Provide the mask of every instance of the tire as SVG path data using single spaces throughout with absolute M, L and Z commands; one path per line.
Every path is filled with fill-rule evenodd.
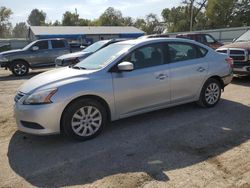
M 14 61 L 11 66 L 11 70 L 14 75 L 17 76 L 23 76 L 27 75 L 29 71 L 29 67 L 27 63 L 23 61 Z
M 211 78 L 207 80 L 203 86 L 203 87 L 200 94 L 199 101 L 197 101 L 197 104 L 202 107 L 208 107 L 206 108 L 214 107 L 219 101 L 220 100 L 222 87 L 220 82 L 218 80 Z
M 62 117 L 62 128 L 64 133 L 71 138 L 83 141 L 91 139 L 95 137 L 100 134 L 107 123 L 107 112 L 103 105 L 97 101 L 96 100 L 88 99 L 80 99 L 76 101 L 75 101 L 68 106 L 65 110 Z

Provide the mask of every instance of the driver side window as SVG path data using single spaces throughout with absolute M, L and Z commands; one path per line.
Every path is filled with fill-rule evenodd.
M 38 50 L 47 50 L 48 48 L 48 41 L 39 41 L 37 42 L 32 46 L 36 46 L 40 49 Z
M 130 62 L 134 64 L 134 69 L 138 69 L 150 67 L 164 64 L 164 56 L 163 49 L 161 44 L 151 44 L 153 45 L 148 45 L 135 50 L 124 58 L 124 61 L 126 61 Z

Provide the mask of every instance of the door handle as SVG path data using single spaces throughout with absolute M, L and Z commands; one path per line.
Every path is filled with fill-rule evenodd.
M 156 79 L 162 80 L 166 78 L 168 76 L 162 73 L 158 75 L 157 74 Z
M 196 70 L 199 72 L 204 72 L 206 69 L 202 67 L 200 67 Z

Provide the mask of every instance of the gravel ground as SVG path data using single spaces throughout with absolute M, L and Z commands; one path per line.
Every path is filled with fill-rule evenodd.
M 22 83 L 39 72 L 34 72 L 25 78 L 16 78 L 10 75 L 8 71 L 0 70 L 0 163 L 1 167 L 0 176 L 0 187 L 60 187 L 64 186 L 87 187 L 143 187 L 147 188 L 162 187 L 236 187 L 246 188 L 250 186 L 250 78 L 235 79 L 224 91 L 221 102 L 215 108 L 207 109 L 202 109 L 193 104 L 188 104 L 133 117 L 111 123 L 100 136 L 95 139 L 85 142 L 76 142 L 59 135 L 42 137 L 29 135 L 17 131 L 12 109 L 14 96 L 17 89 Z

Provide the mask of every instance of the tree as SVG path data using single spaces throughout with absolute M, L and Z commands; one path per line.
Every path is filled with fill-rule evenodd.
M 133 25 L 133 21 L 132 17 L 128 17 L 130 16 L 126 17 L 123 17 L 123 25 L 126 26 L 132 26 Z
M 144 31 L 146 27 L 146 21 L 145 20 L 141 18 L 137 18 L 134 23 L 133 25 L 137 28 L 143 30 Z
M 91 25 L 91 20 L 80 18 L 79 21 L 79 26 L 87 26 Z
M 75 26 L 79 25 L 79 14 L 75 13 L 72 13 L 68 11 L 67 11 L 63 14 L 62 25 L 67 26 Z
M 57 20 L 51 25 L 56 26 L 60 26 L 61 25 L 60 21 Z
M 16 38 L 25 38 L 27 36 L 28 28 L 25 22 L 19 22 L 21 23 L 17 23 L 14 28 L 12 32 L 12 36 Z
M 156 14 L 151 13 L 147 15 L 146 14 L 145 23 L 146 21 L 146 26 L 144 27 L 144 31 L 148 34 L 160 33 L 159 31 L 159 27 L 160 23 L 158 19 Z
M 174 7 L 170 9 L 167 8 L 162 10 L 162 16 L 164 20 L 166 23 L 168 32 L 173 32 L 188 31 L 190 23 L 188 17 L 188 7 L 184 6 L 177 6 L 179 7 Z
M 241 0 L 236 3 L 235 11 L 235 15 L 231 26 L 235 27 L 242 26 L 249 26 L 250 24 L 250 0 Z
M 99 18 L 99 24 L 102 26 L 122 26 L 123 24 L 123 19 L 122 14 L 120 10 L 117 10 L 112 7 L 108 7 L 110 8 L 107 8 L 104 12 Z
M 9 37 L 11 33 L 11 28 L 12 26 L 10 22 L 9 23 L 10 16 L 14 13 L 12 13 L 11 9 L 9 9 L 5 7 L 0 7 L 0 38 L 2 38 Z
M 28 20 L 27 21 L 29 25 L 34 26 L 40 26 L 45 25 L 46 13 L 41 10 L 40 12 L 38 9 L 33 9 L 28 17 Z
M 187 31 L 197 29 L 204 29 L 206 26 L 206 16 L 204 12 L 204 8 L 206 7 L 207 1 L 207 0 L 186 0 L 182 2 L 181 6 L 171 8 L 171 9 L 167 8 L 162 10 L 162 16 L 165 22 L 166 22 L 167 28 L 169 32 L 174 32 Z
M 235 7 L 237 7 L 237 0 L 208 0 L 208 2 L 206 10 L 206 15 L 208 19 L 208 27 L 212 29 L 218 28 L 222 28 L 231 26 L 234 18 L 235 16 Z

